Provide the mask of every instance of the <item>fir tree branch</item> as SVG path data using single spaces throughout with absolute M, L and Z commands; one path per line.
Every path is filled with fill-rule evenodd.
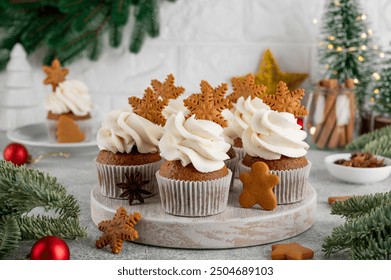
M 376 259 L 389 258 L 391 253 L 391 243 L 389 238 L 391 235 L 391 202 L 388 201 L 388 196 L 381 204 L 370 211 L 369 212 L 347 220 L 346 223 L 333 229 L 331 236 L 326 237 L 322 245 L 322 249 L 326 256 L 327 257 L 334 253 L 344 250 L 349 251 L 351 259 Z M 368 197 L 368 200 L 374 199 L 373 195 L 372 197 Z M 380 198 L 382 196 L 376 196 L 376 198 Z
M 19 226 L 16 219 L 12 216 L 0 216 L 0 259 L 2 259 L 9 255 L 12 251 L 18 247 L 19 242 L 21 239 L 21 234 Z
M 360 151 L 370 142 L 374 140 L 378 139 L 383 136 L 391 136 L 391 126 L 387 126 L 385 127 L 384 127 L 362 135 L 357 138 L 352 142 L 346 146 L 346 149 L 350 151 Z
M 386 193 L 379 193 L 372 195 L 359 196 L 355 196 L 344 201 L 337 201 L 332 205 L 331 214 L 336 215 L 340 215 L 349 219 L 356 218 L 363 215 L 368 214 L 373 209 L 380 206 L 385 203 L 391 203 L 391 192 Z
M 23 216 L 18 219 L 18 223 L 20 228 L 21 234 L 23 240 L 31 240 L 38 239 L 42 237 L 50 235 L 57 236 L 64 239 L 74 239 L 84 237 L 87 235 L 85 228 L 81 228 L 79 224 L 79 220 L 74 218 L 56 218 L 38 215 L 34 217 L 29 217 Z

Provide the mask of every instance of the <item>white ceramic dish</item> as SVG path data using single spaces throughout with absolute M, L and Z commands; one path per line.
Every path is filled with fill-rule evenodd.
M 11 130 L 7 132 L 7 136 L 10 141 L 19 143 L 28 146 L 33 147 L 42 148 L 46 150 L 75 151 L 90 151 L 97 150 L 97 141 L 88 141 L 77 143 L 57 143 L 49 139 L 48 131 L 46 123 L 39 123 L 21 127 Z
M 383 180 L 387 178 L 391 173 L 391 159 L 379 156 L 375 156 L 379 159 L 384 159 L 385 165 L 384 167 L 371 168 L 367 168 L 349 167 L 341 165 L 336 164 L 335 161 L 339 159 L 350 159 L 351 153 L 340 153 L 327 156 L 325 160 L 326 167 L 330 174 L 339 179 L 346 182 L 358 184 L 366 184 L 378 182 Z

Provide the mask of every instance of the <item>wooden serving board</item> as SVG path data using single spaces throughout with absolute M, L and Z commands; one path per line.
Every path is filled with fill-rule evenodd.
M 316 205 L 316 193 L 314 188 L 309 184 L 304 198 L 301 202 L 284 205 L 280 205 L 272 211 L 266 211 L 259 208 L 243 209 L 239 204 L 238 199 L 242 186 L 240 180 L 235 180 L 234 188 L 230 192 L 228 205 L 225 211 L 217 215 L 206 217 L 192 218 L 175 216 L 168 214 L 161 208 L 159 195 L 145 199 L 145 203 L 129 205 L 127 200 L 110 199 L 101 195 L 97 186 L 91 192 L 91 213 L 93 222 L 97 224 L 103 220 L 111 220 L 119 207 L 124 207 L 128 213 L 136 211 L 142 213 L 142 218 L 136 226 L 140 237 L 134 242 L 165 247 L 200 249 L 234 248 L 258 245 L 275 242 L 295 236 L 309 229 L 315 223 Z

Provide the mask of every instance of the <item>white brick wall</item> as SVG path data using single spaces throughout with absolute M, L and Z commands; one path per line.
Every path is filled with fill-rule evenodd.
M 198 91 L 201 79 L 207 79 L 213 86 L 223 82 L 229 82 L 231 77 L 256 71 L 264 49 L 270 48 L 278 61 L 282 71 L 310 72 L 310 78 L 304 86 L 307 86 L 318 79 L 316 53 L 317 35 L 320 24 L 313 24 L 313 18 L 320 19 L 323 11 L 324 0 L 178 0 L 174 4 L 164 2 L 161 8 L 161 36 L 156 39 L 147 39 L 140 53 L 135 55 L 128 52 L 128 36 L 124 40 L 124 45 L 117 49 L 107 49 L 97 63 L 86 60 L 79 61 L 69 66 L 70 72 L 69 79 L 76 78 L 86 82 L 90 88 L 93 98 L 103 112 L 113 108 L 127 106 L 127 97 L 131 95 L 141 95 L 152 78 L 163 79 L 169 73 L 173 73 L 177 79 L 177 84 L 185 86 L 188 94 Z M 362 0 L 363 6 L 379 43 L 390 50 L 391 32 L 391 0 Z M 50 90 L 49 86 L 45 87 L 41 84 L 44 77 L 41 66 L 44 50 L 40 50 L 28 58 L 32 64 L 36 90 L 43 96 Z M 0 73 L 0 82 L 4 77 L 4 73 Z

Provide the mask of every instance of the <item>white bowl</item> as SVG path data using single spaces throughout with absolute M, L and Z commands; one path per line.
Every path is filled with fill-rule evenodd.
M 336 160 L 343 159 L 350 159 L 351 153 L 340 153 L 327 156 L 325 160 L 326 167 L 330 173 L 330 174 L 339 179 L 346 182 L 360 184 L 365 184 L 378 182 L 383 180 L 387 178 L 391 173 L 391 159 L 380 156 L 376 156 L 379 160 L 384 159 L 385 166 L 383 167 L 369 168 L 351 167 L 340 165 L 335 163 Z

